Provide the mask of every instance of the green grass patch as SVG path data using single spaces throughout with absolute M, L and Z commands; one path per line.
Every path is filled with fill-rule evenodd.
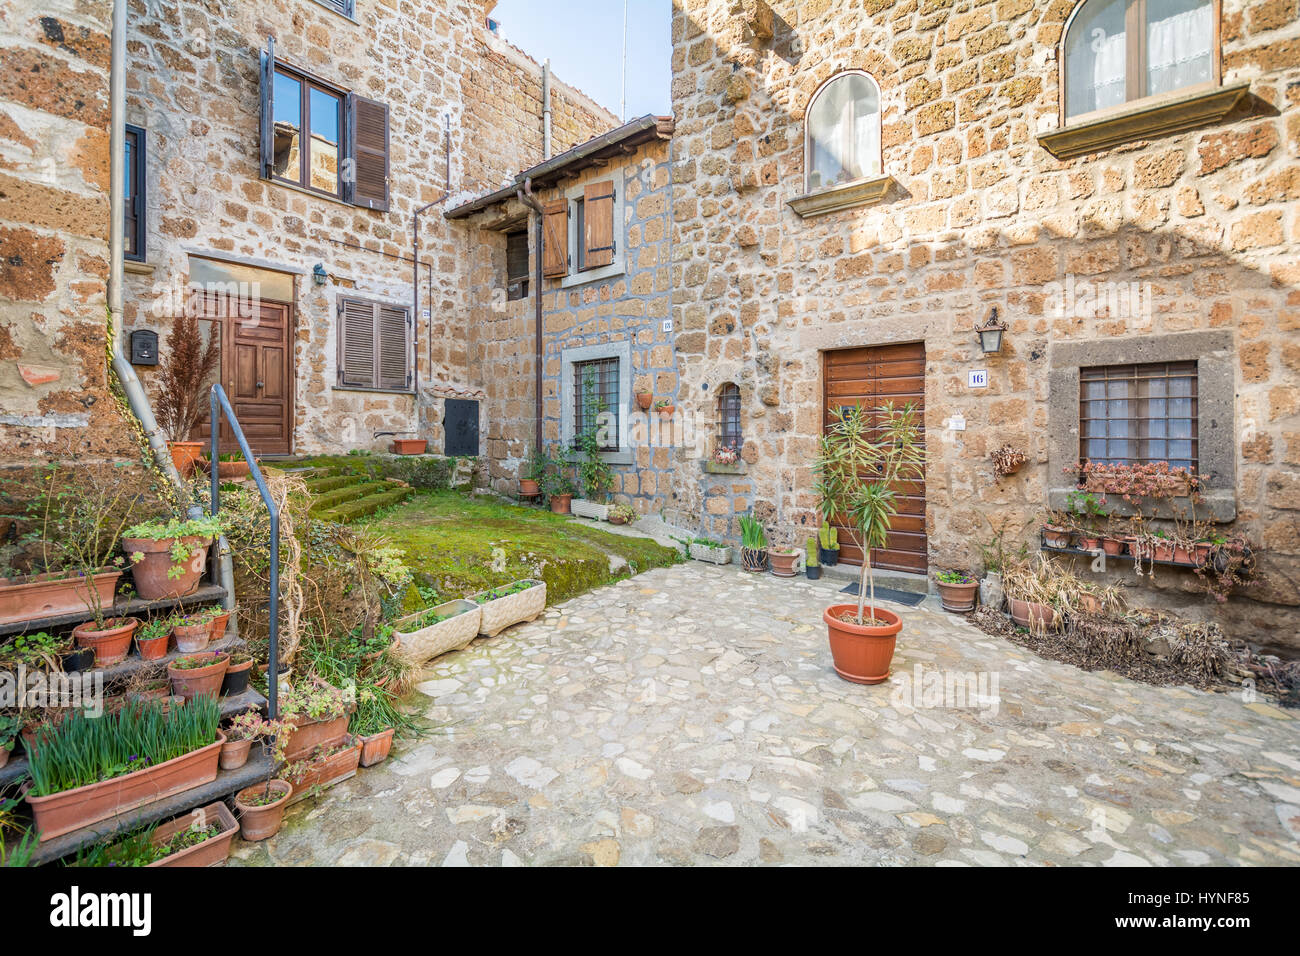
M 647 539 L 618 535 L 575 523 L 546 511 L 469 498 L 456 492 L 432 492 L 415 496 L 366 524 L 382 533 L 404 552 L 419 584 L 436 589 L 442 600 L 451 600 L 527 577 L 541 578 L 548 584 L 548 603 L 557 603 L 596 587 L 654 568 L 668 566 L 681 561 L 677 551 Z M 612 572 L 609 555 L 621 556 L 628 566 Z

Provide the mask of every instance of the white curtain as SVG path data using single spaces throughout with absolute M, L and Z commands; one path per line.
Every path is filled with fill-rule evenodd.
M 874 82 L 859 74 L 848 74 L 833 81 L 823 89 L 810 109 L 807 119 L 810 154 L 807 158 L 809 165 L 808 188 L 814 190 L 878 174 L 881 168 L 879 101 Z
M 1127 39 L 1125 13 L 1128 0 L 1091 0 L 1079 13 L 1071 24 L 1066 43 L 1066 118 L 1121 104 L 1126 101 L 1126 59 Z
M 1212 79 L 1213 4 L 1207 0 L 1147 0 L 1147 31 L 1148 53 L 1147 94 L 1153 95 L 1208 82 Z

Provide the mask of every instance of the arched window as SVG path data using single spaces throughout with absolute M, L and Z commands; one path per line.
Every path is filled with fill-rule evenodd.
M 1218 81 L 1219 59 L 1215 45 L 1218 19 L 1218 0 L 1087 0 L 1076 9 L 1067 26 L 1064 42 L 1064 119 L 1068 121 L 1147 98 L 1214 85 Z
M 805 154 L 807 192 L 881 175 L 882 170 L 880 97 L 878 85 L 867 73 L 851 71 L 835 75 L 814 93 L 807 112 Z
M 733 448 L 738 454 L 743 445 L 743 436 L 741 430 L 741 402 L 739 387 L 732 383 L 726 383 L 719 389 L 717 398 L 718 408 L 718 448 Z

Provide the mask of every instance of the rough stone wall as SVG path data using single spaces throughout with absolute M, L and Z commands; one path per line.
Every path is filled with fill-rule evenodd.
M 0 55 L 6 67 L 0 74 L 0 464 L 27 464 L 44 457 L 106 458 L 135 453 L 121 416 L 108 391 L 105 344 L 108 262 L 109 155 L 109 52 L 110 4 L 102 2 L 3 0 L 0 4 Z
M 261 262 L 296 273 L 294 451 L 312 453 L 387 445 L 373 432 L 415 430 L 441 450 L 439 403 L 422 415 L 411 395 L 337 389 L 336 297 L 347 293 L 408 305 L 412 302 L 412 213 L 418 207 L 442 198 L 447 175 L 444 117 L 450 117 L 452 203 L 542 158 L 541 67 L 516 51 L 504 57 L 484 26 L 482 3 L 421 0 L 399 6 L 359 1 L 356 23 L 308 0 L 282 0 L 268 5 L 149 2 L 132 7 L 127 120 L 147 130 L 149 183 L 147 264 L 133 269 L 128 282 L 127 323 L 164 333 L 188 274 L 189 256 L 205 252 Z M 259 179 L 259 53 L 273 34 L 278 57 L 337 86 L 386 103 L 390 109 L 390 211 L 372 211 Z M 433 207 L 421 217 L 420 301 L 432 318 L 416 322 L 417 381 L 428 397 L 469 387 L 466 310 L 469 267 L 461 232 Z M 553 83 L 552 102 L 566 119 L 562 134 L 588 138 L 614 125 L 614 118 L 559 82 Z M 314 265 L 323 264 L 330 278 L 319 287 L 310 278 Z
M 813 525 L 812 467 L 822 412 L 821 354 L 824 350 L 918 340 L 926 345 L 927 515 L 931 567 L 978 566 L 977 541 L 990 535 L 986 517 L 1004 518 L 1013 532 L 1030 528 L 1059 478 L 1047 472 L 1048 368 L 1052 345 L 1213 329 L 1232 330 L 1235 347 L 1236 524 L 1269 552 L 1264 564 L 1269 583 L 1216 609 L 1208 607 L 1191 573 L 1173 572 L 1131 589 L 1134 600 L 1183 605 L 1236 622 L 1235 633 L 1296 647 L 1297 491 L 1300 486 L 1300 203 L 1300 25 L 1295 2 L 1225 0 L 1222 22 L 1224 83 L 1249 79 L 1253 99 L 1217 125 L 1065 161 L 1055 160 L 1034 138 L 1058 113 L 1057 43 L 1074 4 L 960 0 L 772 0 L 771 39 L 754 29 L 752 1 L 674 0 L 674 315 L 686 403 L 704 395 L 699 384 L 727 378 L 740 383 L 755 511 L 774 529 Z M 848 67 L 867 70 L 882 89 L 884 170 L 899 182 L 879 204 L 801 220 L 785 203 L 803 192 L 803 113 L 818 84 Z M 1048 285 L 1075 280 L 1151 283 L 1151 315 L 1052 316 Z M 985 358 L 972 331 L 994 305 L 1011 326 L 1001 355 Z M 1025 449 L 1032 463 L 1012 479 L 996 481 L 988 454 L 1007 440 Z M 705 490 L 696 467 L 683 462 L 677 474 L 687 517 L 703 523 Z M 988 368 L 988 389 L 968 389 L 968 370 Z M 965 432 L 945 427 L 956 414 L 966 418 Z
M 676 403 L 679 393 L 672 333 L 662 328 L 671 311 L 670 234 L 671 183 L 670 142 L 656 141 L 641 146 L 621 161 L 587 169 L 563 183 L 564 191 L 616 177 L 623 192 L 623 220 L 614 237 L 624 251 L 624 274 L 563 288 L 559 279 L 543 280 L 543 439 L 556 454 L 562 431 L 562 354 L 566 348 L 631 341 L 632 393 L 646 390 Z M 505 233 L 472 221 L 475 253 L 472 365 L 487 396 L 488 446 L 493 485 L 509 494 L 535 443 L 534 356 L 535 305 L 532 297 L 505 302 Z M 643 514 L 671 506 L 671 425 L 660 426 L 658 417 L 638 410 L 634 399 L 622 411 L 635 438 L 632 464 L 615 464 L 615 499 L 632 503 Z M 490 217 L 492 222 L 528 223 L 531 254 L 535 255 L 535 237 L 524 207 L 513 201 Z M 560 187 L 538 193 L 542 203 L 562 196 Z M 537 261 L 531 259 L 530 280 Z

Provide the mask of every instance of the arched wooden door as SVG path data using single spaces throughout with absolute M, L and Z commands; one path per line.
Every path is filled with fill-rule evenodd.
M 925 374 L 925 347 L 923 342 L 917 342 L 824 352 L 823 364 L 824 413 L 823 428 L 830 424 L 833 409 L 856 405 L 874 410 L 891 400 L 897 408 L 911 403 L 916 407 L 924 435 Z M 884 549 L 873 551 L 873 566 L 884 569 L 924 573 L 928 570 L 928 549 L 925 520 L 926 504 L 924 480 L 899 483 L 899 511 Z M 840 532 L 841 560 L 851 564 L 862 564 L 862 550 L 850 544 L 847 531 L 837 522 Z

